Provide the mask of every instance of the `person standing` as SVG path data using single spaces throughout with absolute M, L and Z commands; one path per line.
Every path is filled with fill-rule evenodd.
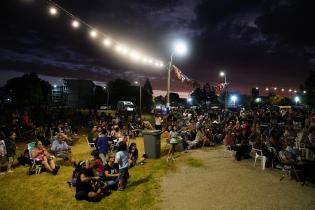
M 123 191 L 126 186 L 127 181 L 129 177 L 128 166 L 129 168 L 128 155 L 128 150 L 127 145 L 125 141 L 121 141 L 120 143 L 119 141 L 118 152 L 116 153 L 115 160 L 115 164 L 116 162 L 119 166 L 119 174 L 118 181 L 119 179 L 118 186 L 118 190 Z
M 8 140 L 7 138 L 5 142 L 6 148 L 8 161 L 7 172 L 10 173 L 15 172 L 12 169 L 13 164 L 15 159 L 16 153 L 16 145 L 15 141 L 16 137 L 16 133 L 13 131 L 12 130 L 9 134 Z
M 171 158 L 174 162 L 175 161 L 175 157 L 174 156 L 176 145 L 177 145 L 180 138 L 177 131 L 177 127 L 175 126 L 173 126 L 173 128 L 170 132 L 170 142 L 171 146 L 169 151 L 167 160 L 168 162 Z
M 99 153 L 99 157 L 100 157 L 104 165 L 106 162 L 106 156 L 108 152 L 109 148 L 108 147 L 108 141 L 107 130 L 106 128 L 102 128 L 102 130 L 101 134 L 97 137 L 96 142 L 96 148 Z
M 163 122 L 162 118 L 160 114 L 157 114 L 155 117 L 155 129 L 160 130 L 162 130 L 162 122 Z

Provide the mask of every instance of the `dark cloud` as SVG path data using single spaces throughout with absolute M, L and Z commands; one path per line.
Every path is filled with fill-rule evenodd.
M 251 86 L 266 85 L 298 86 L 303 80 L 309 69 L 313 68 L 315 50 L 314 27 L 312 27 L 314 2 L 305 0 L 296 1 L 290 0 L 219 0 L 215 1 L 201 0 L 132 0 L 96 0 L 92 1 L 80 0 L 70 0 L 66 1 L 56 0 L 63 7 L 106 34 L 128 45 L 139 49 L 155 57 L 163 59 L 167 64 L 170 54 L 170 40 L 185 37 L 190 43 L 189 56 L 182 58 L 174 56 L 174 64 L 178 66 L 189 76 L 203 82 L 219 82 L 218 72 L 223 69 L 228 72 L 228 79 L 232 84 L 231 88 L 248 92 Z M 22 72 L 35 72 L 52 76 L 86 78 L 108 81 L 113 78 L 118 77 L 130 79 L 150 77 L 155 88 L 165 89 L 166 79 L 166 71 L 152 69 L 126 61 L 100 46 L 99 42 L 93 42 L 87 35 L 86 27 L 75 32 L 69 25 L 70 19 L 63 15 L 52 17 L 47 14 L 47 4 L 43 1 L 4 0 L 0 19 L 0 23 L 3 33 L 0 33 L 0 70 L 12 70 Z M 190 88 L 174 81 L 171 88 L 178 89 L 188 89 Z

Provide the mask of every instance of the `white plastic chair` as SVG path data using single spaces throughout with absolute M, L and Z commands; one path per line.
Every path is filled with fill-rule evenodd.
M 225 145 L 224 153 L 224 157 L 226 157 L 226 154 L 230 154 L 231 158 L 233 156 L 234 152 L 231 148 L 231 146 L 229 145 Z
M 253 148 L 253 149 L 255 152 L 255 158 L 254 167 L 255 167 L 257 160 L 257 159 L 261 159 L 261 164 L 262 170 L 265 170 L 265 164 L 267 159 L 266 156 L 263 156 L 262 150 L 257 149 Z
M 91 142 L 90 143 L 87 137 L 85 137 L 88 145 L 89 145 L 90 148 L 95 148 L 95 143 Z

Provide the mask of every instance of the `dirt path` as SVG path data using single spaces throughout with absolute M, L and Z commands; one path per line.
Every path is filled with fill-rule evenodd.
M 160 208 L 169 210 L 184 209 L 240 209 L 292 209 L 296 210 L 303 209 L 315 209 L 315 188 L 310 184 L 303 187 L 295 181 L 287 177 L 280 183 L 281 172 L 278 170 L 268 170 L 262 171 L 259 166 L 253 167 L 253 159 L 245 160 L 238 162 L 234 160 L 230 157 L 224 158 L 222 148 L 214 150 L 198 150 L 190 151 L 189 155 L 195 159 L 203 160 L 204 166 L 198 167 L 189 166 L 185 164 L 181 164 L 179 159 L 175 164 L 178 164 L 178 169 L 174 172 L 170 173 L 162 179 L 161 187 L 162 189 L 161 198 L 162 200 Z

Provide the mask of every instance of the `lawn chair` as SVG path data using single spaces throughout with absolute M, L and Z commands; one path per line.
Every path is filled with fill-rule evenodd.
M 85 136 L 88 146 L 93 149 L 94 147 L 95 149 L 95 143 L 94 142 L 90 142 L 88 138 L 86 137 Z
M 32 151 L 36 146 L 35 147 L 35 142 L 32 142 L 27 144 L 27 148 L 29 152 L 31 163 L 28 173 L 28 175 L 37 174 L 41 173 L 42 169 L 42 164 L 40 164 L 38 163 L 38 159 L 36 159 L 32 158 Z
M 224 156 L 225 158 L 227 154 L 230 154 L 231 157 L 233 157 L 234 152 L 231 147 L 232 146 L 226 145 L 225 144 L 224 152 Z
M 261 162 L 262 170 L 265 170 L 265 166 L 267 158 L 265 158 L 267 157 L 263 155 L 262 150 L 253 148 L 253 149 L 255 152 L 255 158 L 254 167 L 255 167 L 257 159 L 261 159 Z

